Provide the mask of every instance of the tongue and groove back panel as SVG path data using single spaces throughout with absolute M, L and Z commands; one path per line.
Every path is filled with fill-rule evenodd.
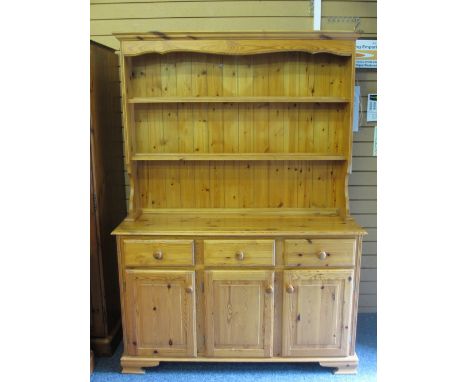
M 241 56 L 193 53 L 175 53 L 142 55 L 132 58 L 132 71 L 130 81 L 130 97 L 173 96 L 301 96 L 324 96 L 349 97 L 349 88 L 350 68 L 349 64 L 351 60 L 349 56 L 340 56 L 324 53 L 312 54 L 301 52 L 288 52 Z
M 344 178 L 342 164 L 330 161 L 187 161 L 180 162 L 173 161 L 139 162 L 138 184 L 141 196 L 142 208 L 146 209 L 159 208 L 299 208 L 326 209 L 334 211 L 344 205 L 344 185 L 340 180 Z
M 349 113 L 351 57 L 324 53 L 312 54 L 301 52 L 288 52 L 241 56 L 177 52 L 165 54 L 147 54 L 130 58 L 131 64 L 127 87 L 128 97 L 134 108 L 134 159 L 138 159 L 138 186 L 142 209 L 169 208 L 304 208 L 346 213 L 345 181 L 349 151 Z M 171 154 L 203 154 L 233 154 L 232 160 L 194 161 L 145 161 L 151 154 Z M 330 161 L 307 161 L 299 156 L 294 160 L 240 160 L 234 156 L 239 153 L 259 156 L 267 154 L 336 154 Z M 333 102 L 312 103 L 302 102 L 266 102 L 267 97 L 326 97 Z M 221 102 L 193 103 L 195 97 L 218 97 Z M 226 97 L 245 97 L 245 102 L 226 102 Z M 183 102 L 184 97 L 191 97 L 188 102 Z M 249 98 L 264 96 L 263 100 Z
M 347 105 L 324 103 L 319 104 L 295 103 L 180 103 L 178 104 L 136 104 L 135 109 L 136 154 L 155 153 L 307 153 L 333 153 L 345 155 L 345 136 L 342 123 L 347 117 Z

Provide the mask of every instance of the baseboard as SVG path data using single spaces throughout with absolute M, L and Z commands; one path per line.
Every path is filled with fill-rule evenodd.
M 123 354 L 121 359 L 122 374 L 145 374 L 144 367 L 154 367 L 159 366 L 160 362 L 170 361 L 179 362 L 268 362 L 274 363 L 279 362 L 319 362 L 320 366 L 333 368 L 333 374 L 356 374 L 359 361 L 357 355 L 336 357 L 268 357 L 264 358 L 260 357 L 256 358 L 225 358 L 198 356 L 196 357 L 157 357 L 135 356 L 130 356 Z
M 91 348 L 94 352 L 96 356 L 112 356 L 122 339 L 122 330 L 121 321 L 119 320 L 114 327 L 111 332 L 107 337 L 91 337 Z

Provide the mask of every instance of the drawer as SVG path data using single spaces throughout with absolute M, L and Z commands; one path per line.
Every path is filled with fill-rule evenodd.
M 208 266 L 271 266 L 275 264 L 274 260 L 275 244 L 275 240 L 204 240 L 204 263 Z
M 285 265 L 290 266 L 332 267 L 343 267 L 355 265 L 355 239 L 300 239 L 298 240 L 285 240 L 284 251 L 284 257 Z
M 127 239 L 123 241 L 123 251 L 125 266 L 189 266 L 194 265 L 194 244 L 193 240 L 149 240 Z

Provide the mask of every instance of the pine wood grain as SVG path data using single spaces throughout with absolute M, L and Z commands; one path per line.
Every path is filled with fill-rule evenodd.
M 275 265 L 275 244 L 274 240 L 204 240 L 204 264 L 210 266 L 271 266 Z
M 193 240 L 151 240 L 125 239 L 122 244 L 125 257 L 125 264 L 128 266 L 149 267 L 172 266 L 190 266 L 194 264 L 194 244 Z
M 351 267 L 355 265 L 355 240 L 351 239 L 332 240 L 328 239 L 286 239 L 284 247 L 285 264 L 289 266 L 304 267 L 310 266 L 314 267 Z M 325 257 L 321 258 L 320 255 L 324 251 Z
M 187 210 L 180 211 L 174 210 L 161 213 L 143 213 L 137 221 L 125 221 L 114 230 L 113 235 L 198 235 L 216 236 L 225 235 L 258 236 L 266 235 L 270 236 L 291 235 L 332 235 L 330 236 L 365 234 L 365 230 L 355 223 L 353 219 L 344 220 L 337 216 L 317 216 L 297 215 L 291 210 L 283 214 L 278 211 L 270 215 L 258 215 L 254 211 L 243 213 L 239 211 L 230 215 L 221 210 L 200 215 L 196 210 L 192 213 Z
M 256 270 L 242 271 L 238 270 L 232 271 L 212 270 L 214 271 L 205 271 L 206 337 L 207 356 L 216 357 L 271 357 L 273 346 L 273 294 L 266 291 L 269 287 L 274 288 L 273 271 L 262 271 Z
M 260 156 L 253 160 L 246 154 L 224 155 L 214 158 L 208 155 L 171 155 L 155 154 L 151 158 L 164 160 L 137 161 L 142 175 L 139 179 L 139 185 L 142 209 L 158 208 L 179 208 L 182 204 L 187 208 L 309 208 L 311 213 L 333 209 L 338 212 L 344 208 L 344 199 L 331 197 L 328 192 L 333 189 L 333 182 L 338 179 L 328 176 L 329 172 L 340 172 L 345 163 L 339 158 L 334 157 L 335 161 L 314 160 L 314 155 L 305 156 L 308 160 L 296 161 L 294 167 L 280 155 L 271 155 Z M 244 178 L 240 178 L 239 160 L 253 172 L 253 177 L 248 178 L 249 188 L 244 184 Z M 298 185 L 298 189 L 288 189 L 288 185 L 283 180 L 287 178 Z M 300 156 L 290 155 L 285 158 L 296 160 L 303 158 Z M 174 168 L 179 170 L 177 179 L 173 179 Z M 181 157 L 190 160 L 182 167 Z M 179 184 L 183 184 L 184 188 L 180 187 L 179 193 Z M 190 199 L 193 204 L 189 204 Z
M 153 356 L 196 356 L 195 303 L 195 291 L 187 292 L 187 288 L 194 288 L 194 271 L 158 270 L 136 270 L 128 269 L 125 271 L 126 289 L 125 300 L 127 309 L 127 333 L 129 340 L 126 350 L 128 355 Z
M 283 324 L 286 329 L 283 333 L 283 356 L 338 355 L 346 355 L 348 351 L 351 320 L 350 301 L 352 297 L 353 270 L 324 270 L 319 272 L 307 270 L 293 270 L 284 272 L 284 284 L 287 291 L 284 295 L 283 308 Z
M 125 98 L 129 178 L 138 183 L 130 188 L 134 217 L 116 228 L 121 250 L 121 286 L 124 292 L 122 306 L 126 314 L 126 339 L 122 365 L 125 372 L 142 372 L 142 367 L 163 359 L 231 359 L 309 358 L 337 368 L 340 373 L 355 372 L 357 364 L 354 348 L 360 272 L 361 239 L 366 232 L 349 215 L 348 178 L 351 166 L 351 116 L 354 80 L 354 36 L 290 33 L 272 35 L 247 33 L 163 33 L 120 35 L 123 57 L 121 71 L 126 77 Z M 154 298 L 172 306 L 163 317 L 157 317 L 161 327 L 156 327 Z M 361 279 L 373 282 L 374 275 L 364 269 Z M 371 240 L 375 240 L 375 228 L 370 228 Z
M 238 103 L 257 103 L 261 102 L 276 103 L 348 103 L 349 99 L 338 97 L 308 97 L 280 96 L 248 97 L 240 96 L 236 97 L 222 96 L 217 97 L 136 97 L 128 100 L 129 103 L 183 103 L 187 102 L 194 103 L 224 103 L 228 104 L 233 102 Z M 227 93 L 225 90 L 223 93 Z

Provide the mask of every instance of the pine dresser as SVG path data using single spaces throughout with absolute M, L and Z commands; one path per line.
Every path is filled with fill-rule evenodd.
M 156 366 L 162 361 L 235 362 L 318 362 L 340 374 L 355 373 L 358 365 L 355 344 L 362 238 L 366 233 L 349 215 L 348 182 L 352 156 L 352 120 L 354 85 L 355 35 L 343 33 L 155 33 L 115 35 L 120 41 L 120 65 L 126 170 L 129 186 L 128 216 L 113 232 L 117 239 L 124 345 L 121 363 L 123 373 L 144 373 L 144 367 Z

